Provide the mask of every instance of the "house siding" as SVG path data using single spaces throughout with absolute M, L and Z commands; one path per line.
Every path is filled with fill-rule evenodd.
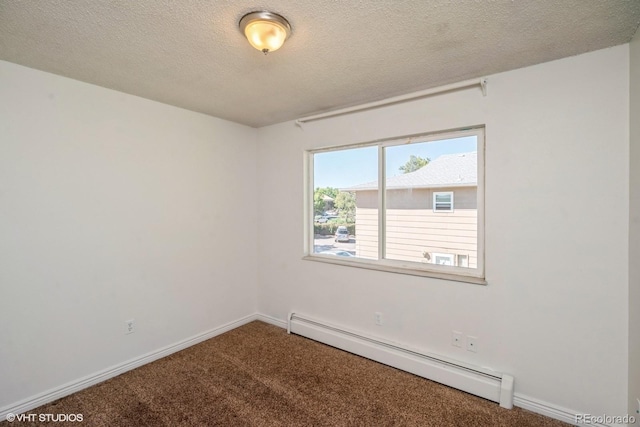
M 428 253 L 433 260 L 433 253 L 459 255 L 467 255 L 470 268 L 477 268 L 477 191 L 475 187 L 467 188 L 411 189 L 387 190 L 386 237 L 386 258 L 398 260 L 418 262 L 431 262 L 423 254 Z M 367 258 L 378 258 L 378 224 L 377 191 L 357 191 L 356 196 L 356 256 Z M 433 212 L 433 192 L 443 192 L 451 190 L 454 194 L 454 212 Z

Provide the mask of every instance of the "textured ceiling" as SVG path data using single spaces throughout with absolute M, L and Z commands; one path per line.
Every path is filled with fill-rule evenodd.
M 640 22 L 640 0 L 343 0 L 187 0 L 181 1 L 127 0 L 0 0 L 0 59 L 256 127 L 292 119 L 311 114 L 504 71 L 629 42 Z M 292 35 L 282 48 L 266 56 L 251 47 L 237 28 L 240 17 L 253 10 L 268 10 L 285 15 L 292 25 Z

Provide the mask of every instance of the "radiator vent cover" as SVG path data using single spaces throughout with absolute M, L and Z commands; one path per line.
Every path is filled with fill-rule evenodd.
M 366 336 L 339 326 L 329 324 L 298 313 L 291 313 L 288 317 L 288 332 L 312 339 L 349 352 L 396 368 L 499 403 L 501 407 L 509 409 L 513 408 L 513 396 L 514 378 L 510 375 L 471 365 L 437 355 L 424 353 L 376 338 Z

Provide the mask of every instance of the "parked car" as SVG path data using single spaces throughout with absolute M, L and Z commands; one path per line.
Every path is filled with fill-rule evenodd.
M 349 234 L 348 230 L 346 226 L 339 226 L 336 231 L 335 236 L 335 241 L 338 242 L 349 242 L 350 240 Z

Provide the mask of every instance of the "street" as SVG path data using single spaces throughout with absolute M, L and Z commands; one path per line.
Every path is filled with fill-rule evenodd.
M 355 239 L 351 238 L 349 242 L 334 242 L 335 237 L 332 235 L 327 236 L 315 235 L 314 242 L 314 251 L 315 253 L 327 251 L 336 251 L 341 250 L 350 252 L 353 255 L 355 255 Z

